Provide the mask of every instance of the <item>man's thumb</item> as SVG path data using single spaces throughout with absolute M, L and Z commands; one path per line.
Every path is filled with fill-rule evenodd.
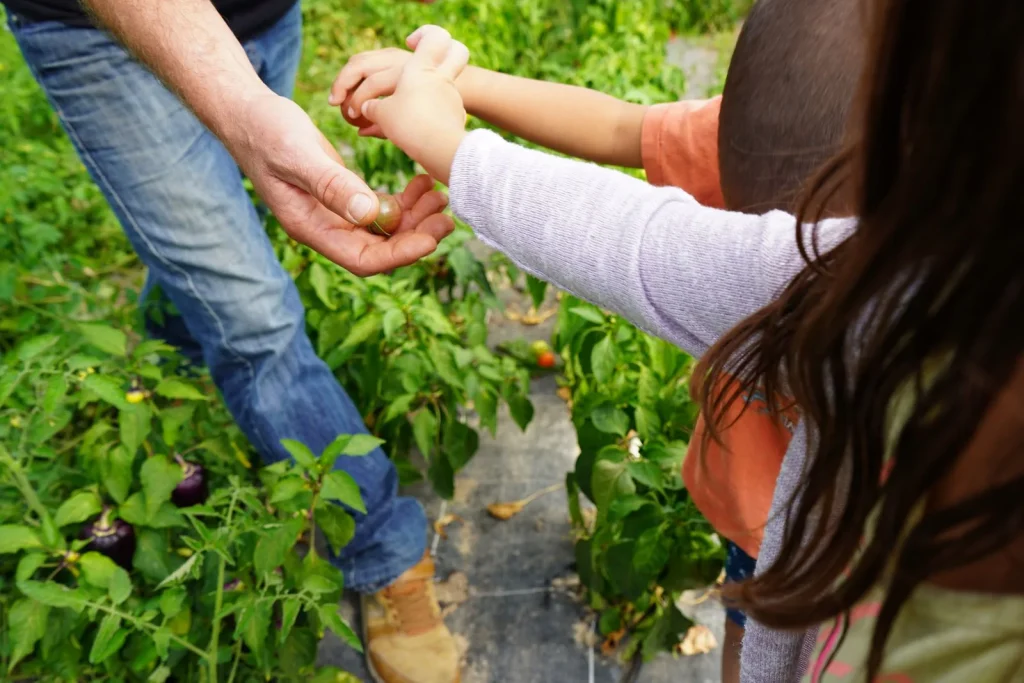
M 308 180 L 304 189 L 329 210 L 355 225 L 365 225 L 374 220 L 379 210 L 379 202 L 374 192 L 355 174 L 345 167 L 337 153 L 332 149 L 319 167 L 309 171 Z

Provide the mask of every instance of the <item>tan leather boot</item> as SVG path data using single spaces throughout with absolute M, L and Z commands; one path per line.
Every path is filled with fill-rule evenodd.
M 452 635 L 442 620 L 433 585 L 435 566 L 428 554 L 421 561 L 402 575 L 391 585 L 379 592 L 362 598 L 362 619 L 367 660 L 370 671 L 377 683 L 460 683 L 459 655 Z

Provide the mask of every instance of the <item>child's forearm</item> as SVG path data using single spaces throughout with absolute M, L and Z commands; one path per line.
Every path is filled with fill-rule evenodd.
M 646 106 L 625 102 L 605 94 L 584 88 L 521 78 L 475 67 L 468 67 L 458 78 L 457 84 L 468 113 L 529 141 L 568 155 L 604 164 L 638 168 L 642 166 L 641 133 Z

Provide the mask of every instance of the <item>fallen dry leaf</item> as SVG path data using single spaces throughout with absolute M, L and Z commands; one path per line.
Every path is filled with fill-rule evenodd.
M 462 523 L 463 519 L 456 514 L 448 513 L 435 521 L 433 527 L 435 532 L 443 539 L 447 540 L 446 528 L 453 523 Z
M 626 633 L 626 629 L 623 628 L 608 635 L 601 644 L 601 651 L 602 655 L 609 657 L 617 650 L 622 639 Z
M 507 502 L 500 502 L 489 504 L 486 509 L 491 516 L 503 521 L 507 521 L 523 510 L 532 501 L 541 496 L 562 488 L 562 484 L 555 484 L 540 491 L 534 493 L 527 497 L 517 501 Z
M 567 386 L 562 386 L 557 389 L 556 394 L 560 398 L 571 407 L 572 403 L 572 393 L 571 389 Z
M 434 591 L 438 602 L 442 609 L 441 614 L 442 618 L 450 614 L 469 598 L 469 584 L 467 575 L 461 572 L 453 572 L 443 581 L 437 582 L 434 586 Z
M 580 645 L 588 648 L 592 648 L 598 643 L 598 637 L 594 630 L 592 622 L 588 619 L 573 623 L 573 637 L 575 642 Z
M 691 656 L 708 653 L 717 647 L 717 641 L 713 633 L 706 626 L 700 625 L 694 625 L 688 631 L 685 637 L 677 646 L 678 652 L 684 656 Z
M 511 308 L 505 311 L 505 317 L 510 320 L 529 326 L 535 326 L 541 324 L 556 314 L 558 310 L 556 306 L 538 313 L 532 306 L 526 314 L 522 314 Z

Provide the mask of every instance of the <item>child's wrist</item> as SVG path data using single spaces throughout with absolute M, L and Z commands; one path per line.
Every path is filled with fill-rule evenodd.
M 414 159 L 419 162 L 431 177 L 445 185 L 449 184 L 451 170 L 458 150 L 468 133 L 464 128 L 452 127 L 445 129 L 440 129 L 432 133 L 429 137 L 429 143 L 409 155 Z

